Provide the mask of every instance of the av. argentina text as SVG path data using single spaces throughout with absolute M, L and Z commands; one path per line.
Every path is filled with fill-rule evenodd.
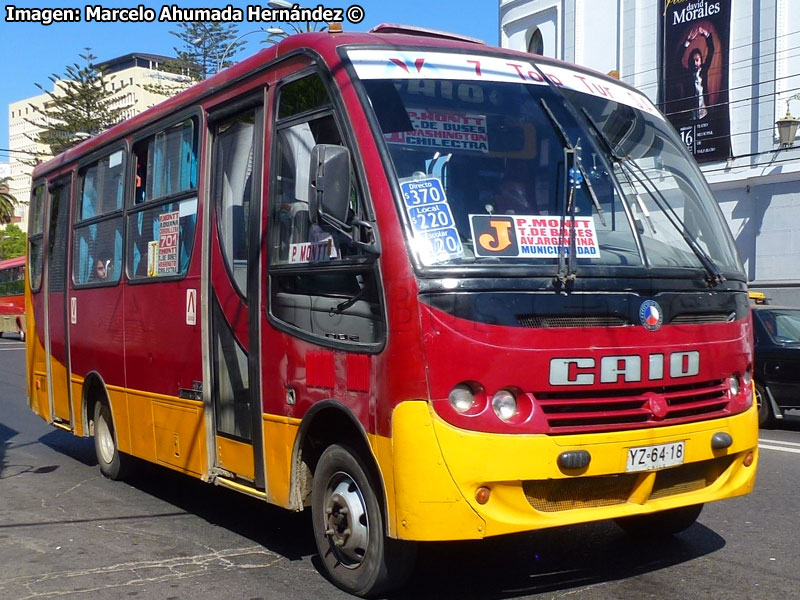
M 244 9 L 227 5 L 222 8 L 184 8 L 175 4 L 163 5 L 159 10 L 140 4 L 134 7 L 110 8 L 100 5 L 86 5 L 82 8 L 19 8 L 13 5 L 5 5 L 5 22 L 32 22 L 44 25 L 66 22 L 172 22 L 195 21 L 236 22 L 343 22 L 345 18 L 354 24 L 363 20 L 363 9 L 357 5 L 352 5 L 346 9 L 325 7 L 321 5 L 311 8 L 301 7 L 295 3 L 291 8 L 269 8 L 258 5 L 248 5 Z

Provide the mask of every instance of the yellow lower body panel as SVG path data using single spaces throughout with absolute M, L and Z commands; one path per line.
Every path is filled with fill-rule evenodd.
M 439 418 L 426 402 L 400 403 L 393 416 L 393 483 L 395 494 L 393 513 L 395 537 L 416 540 L 454 540 L 505 534 L 563 525 L 641 514 L 724 499 L 748 493 L 753 488 L 756 472 L 758 432 L 756 409 L 725 419 L 633 431 L 564 436 L 491 434 L 468 431 L 451 426 Z M 685 441 L 684 464 L 675 467 L 640 473 L 625 473 L 628 448 L 675 442 Z M 564 473 L 557 465 L 558 455 L 567 450 L 587 450 L 592 457 L 589 466 L 579 474 Z M 733 444 L 725 450 L 712 450 L 711 437 L 720 431 L 731 435 Z M 484 505 L 475 501 L 476 490 L 481 487 L 489 488 L 489 499 Z M 749 467 L 743 465 L 749 452 L 755 457 Z

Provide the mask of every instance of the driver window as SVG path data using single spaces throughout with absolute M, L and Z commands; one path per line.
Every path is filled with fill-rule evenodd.
M 375 262 L 357 243 L 362 232 L 356 227 L 341 231 L 321 219 L 312 223 L 309 207 L 309 182 L 312 149 L 319 144 L 346 145 L 333 106 L 321 80 L 316 74 L 286 84 L 278 89 L 278 105 L 273 154 L 274 158 L 272 170 L 275 174 L 271 188 L 270 309 L 274 318 L 303 333 L 337 346 L 375 345 L 383 339 L 384 328 Z M 349 223 L 363 211 L 355 176 L 351 175 L 350 208 Z

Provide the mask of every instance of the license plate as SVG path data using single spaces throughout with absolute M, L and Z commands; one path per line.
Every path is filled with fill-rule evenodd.
M 627 457 L 626 472 L 635 472 L 653 470 L 683 464 L 685 453 L 685 441 L 680 441 L 667 444 L 663 444 L 641 447 L 636 447 L 628 448 L 627 453 Z

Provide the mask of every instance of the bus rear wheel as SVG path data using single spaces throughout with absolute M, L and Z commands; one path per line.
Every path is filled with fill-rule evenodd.
M 412 543 L 390 539 L 385 534 L 385 524 L 378 492 L 379 488 L 358 453 L 343 445 L 332 445 L 323 452 L 314 474 L 312 488 L 312 516 L 316 544 L 325 569 L 332 582 L 347 592 L 363 597 L 367 597 L 394 589 L 404 583 L 412 571 L 416 554 L 416 546 Z
M 107 404 L 98 401 L 94 408 L 94 441 L 97 460 L 103 475 L 111 480 L 119 480 L 124 477 L 126 470 L 126 461 L 118 449 L 110 410 Z
M 687 529 L 696 522 L 703 508 L 703 504 L 672 509 L 650 514 L 633 516 L 616 519 L 615 522 L 629 535 L 640 538 L 655 538 L 671 536 Z

